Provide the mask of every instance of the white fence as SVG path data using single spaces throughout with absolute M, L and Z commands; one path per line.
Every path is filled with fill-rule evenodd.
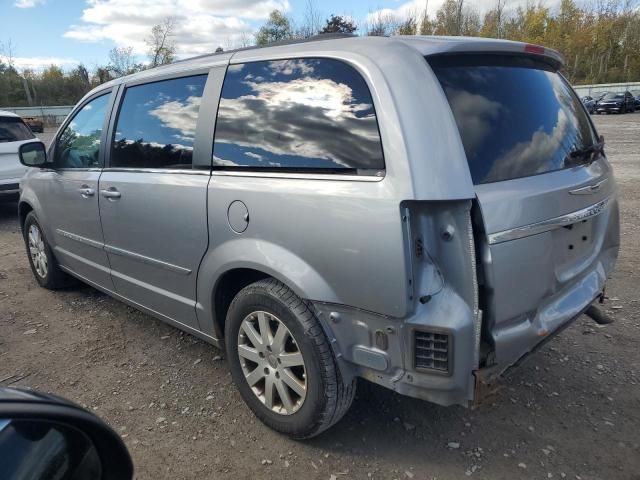
M 614 92 L 620 92 L 629 91 L 634 92 L 634 96 L 640 94 L 640 82 L 632 82 L 628 83 L 602 84 L 583 85 L 572 86 L 580 97 L 589 95 L 590 97 L 597 93 Z
M 40 106 L 38 107 L 0 107 L 0 110 L 12 112 L 22 117 L 37 117 L 42 118 L 45 123 L 49 125 L 57 125 L 61 123 L 72 110 L 74 106 Z

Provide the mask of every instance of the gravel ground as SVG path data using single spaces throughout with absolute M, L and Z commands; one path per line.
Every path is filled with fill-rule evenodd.
M 87 287 L 52 292 L 39 288 L 30 273 L 13 204 L 0 205 L 0 377 L 2 383 L 54 392 L 88 407 L 105 419 L 122 435 L 132 454 L 138 479 L 209 478 L 408 479 L 513 478 L 640 479 L 640 352 L 640 307 L 638 298 L 640 270 L 640 114 L 593 118 L 607 141 L 607 151 L 616 171 L 622 201 L 622 248 L 618 266 L 606 290 L 611 299 L 607 309 L 618 321 L 602 328 L 583 316 L 523 365 L 505 377 L 497 394 L 477 408 L 442 407 L 403 397 L 362 381 L 355 403 L 343 421 L 317 439 L 297 443 L 275 433 L 254 419 L 234 388 L 221 351 Z

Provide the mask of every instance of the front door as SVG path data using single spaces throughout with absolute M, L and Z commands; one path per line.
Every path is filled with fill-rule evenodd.
M 104 133 L 107 125 L 107 115 L 111 93 L 107 92 L 93 98 L 86 102 L 74 115 L 57 137 L 53 147 L 53 169 L 41 170 L 31 182 L 36 182 L 42 209 L 55 255 L 61 266 L 65 267 L 84 279 L 111 290 L 113 286 L 111 280 L 107 255 L 103 248 L 103 237 L 99 213 L 98 185 L 103 162 L 103 151 Z
M 202 170 L 193 167 L 195 133 L 200 103 L 207 76 L 198 75 L 127 87 L 123 94 L 119 113 L 113 129 L 113 141 L 107 166 L 99 181 L 100 211 L 105 238 L 105 247 L 110 263 L 116 292 L 136 304 L 188 327 L 198 329 L 196 314 L 196 278 L 200 262 L 208 246 L 207 207 L 207 188 L 210 177 L 210 167 Z

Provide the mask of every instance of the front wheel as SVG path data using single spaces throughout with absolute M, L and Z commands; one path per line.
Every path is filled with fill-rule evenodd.
M 265 424 L 277 431 L 298 439 L 309 438 L 319 434 L 340 420 L 350 406 L 355 395 L 355 378 L 346 383 L 342 378 L 328 341 L 318 320 L 308 304 L 297 296 L 286 286 L 274 279 L 266 279 L 250 285 L 241 290 L 231 303 L 227 316 L 225 328 L 226 351 L 232 376 L 244 400 L 257 417 Z
M 60 269 L 57 263 L 36 216 L 34 212 L 30 212 L 26 217 L 23 227 L 23 234 L 30 264 L 33 274 L 40 286 L 50 289 L 59 289 L 73 284 L 73 279 Z

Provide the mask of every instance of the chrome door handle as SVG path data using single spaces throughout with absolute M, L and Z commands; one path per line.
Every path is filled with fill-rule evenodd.
M 121 197 L 121 193 L 116 190 L 117 189 L 111 188 L 110 189 L 106 189 L 100 190 L 101 195 L 104 197 L 108 199 L 118 199 Z
M 94 189 L 87 186 L 82 186 L 79 190 L 79 191 L 82 196 L 82 197 L 87 198 L 95 195 L 95 191 Z

